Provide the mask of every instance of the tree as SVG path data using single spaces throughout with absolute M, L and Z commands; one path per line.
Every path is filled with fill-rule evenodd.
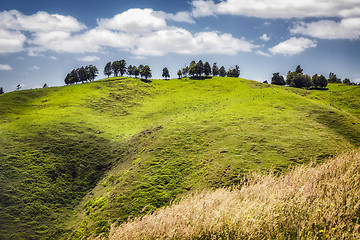
M 107 75 L 108 79 L 109 77 L 113 72 L 112 70 L 112 66 L 111 62 L 108 62 L 104 68 L 104 75 Z
M 189 74 L 192 78 L 193 77 L 196 75 L 197 65 L 195 61 L 193 60 L 190 64 L 189 70 Z
M 112 68 L 113 74 L 114 72 L 114 77 L 117 77 L 120 69 L 120 62 L 118 61 L 114 61 L 111 66 Z
M 240 72 L 238 64 L 237 66 L 236 64 L 235 68 L 228 69 L 230 70 L 227 72 L 227 76 L 230 77 L 238 77 L 240 76 Z
M 138 78 L 136 77 L 140 75 L 140 71 L 138 67 L 134 66 L 133 69 L 133 73 L 135 77 L 136 78 Z
M 321 88 L 325 88 L 327 86 L 328 82 L 325 76 L 321 75 L 319 78 L 319 83 L 318 83 Z
M 130 77 L 135 74 L 133 72 L 134 70 L 134 69 L 132 65 L 129 65 L 127 68 L 127 73 Z
M 147 81 L 147 79 L 152 77 L 151 70 L 149 66 L 148 65 L 144 65 L 146 66 L 143 66 L 140 72 L 140 75 L 146 79 Z
M 88 74 L 85 68 L 84 67 L 80 67 L 82 68 L 78 69 L 78 75 L 79 81 L 81 81 L 83 83 L 88 80 Z
M 213 76 L 218 76 L 219 74 L 219 68 L 217 67 L 217 63 L 216 62 L 213 64 L 212 71 Z
M 221 66 L 219 70 L 219 76 L 224 77 L 226 76 L 226 71 L 224 66 Z
M 197 76 L 201 76 L 204 72 L 204 65 L 202 61 L 203 60 L 199 60 L 199 61 L 196 65 L 196 74 Z
M 184 77 L 188 77 L 187 76 L 189 73 L 189 67 L 187 66 L 183 68 L 182 70 L 182 74 Z
M 87 80 L 92 81 L 95 79 L 98 74 L 98 70 L 96 66 L 92 65 L 88 65 L 90 66 L 86 66 L 85 69 L 87 72 Z
M 16 90 L 19 91 L 21 89 L 21 85 L 19 84 L 16 86 Z
M 320 86 L 319 84 L 320 82 L 320 76 L 319 78 L 318 74 L 314 74 L 312 77 L 312 82 L 314 87 L 316 88 Z
M 275 73 L 273 73 L 273 78 L 272 76 L 271 84 L 280 85 L 285 85 L 285 81 L 283 76 L 280 76 L 279 72 Z
M 43 88 L 48 88 L 48 85 L 45 83 L 43 86 Z
M 347 78 L 346 77 L 343 81 L 344 84 L 350 85 L 351 83 L 351 81 Z
M 211 67 L 209 63 L 207 62 L 205 62 L 204 66 L 203 71 L 205 75 L 205 76 L 209 76 L 211 73 Z
M 331 72 L 330 71 L 329 76 L 328 82 L 331 83 L 341 83 L 341 79 L 339 78 L 337 78 L 336 74 L 335 74 Z
M 286 85 L 290 85 L 294 77 L 295 73 L 295 72 L 288 71 L 287 77 L 286 80 Z
M 291 83 L 290 84 L 291 87 L 301 88 L 305 87 L 307 88 L 312 86 L 313 85 L 311 79 L 312 78 L 308 75 L 305 75 L 301 73 L 296 73 L 293 78 Z
M 3 87 L 0 87 L 0 94 L 4 94 Z
M 170 78 L 170 76 L 169 71 L 167 67 L 165 67 L 164 69 L 163 67 L 162 73 L 162 77 L 166 79 Z
M 295 73 L 303 73 L 303 70 L 299 64 L 296 68 Z
M 179 79 L 183 78 L 182 77 L 182 71 L 180 70 L 178 70 L 177 74 Z
M 126 61 L 124 60 L 120 60 L 119 63 L 119 71 L 121 76 L 123 76 L 126 72 Z

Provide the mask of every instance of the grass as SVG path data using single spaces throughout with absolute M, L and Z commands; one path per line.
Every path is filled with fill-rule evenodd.
M 329 160 L 319 166 L 307 165 L 298 166 L 280 177 L 276 177 L 273 173 L 266 175 L 255 173 L 245 180 L 242 187 L 221 188 L 212 191 L 206 190 L 181 199 L 179 203 L 157 210 L 154 214 L 148 214 L 118 226 L 114 223 L 111 228 L 109 239 L 264 239 L 360 239 L 360 207 L 359 203 L 360 189 L 360 151 L 354 151 Z
M 0 96 L 0 188 L 5 190 L 1 192 L 1 220 L 0 236 L 9 239 L 81 238 L 109 232 L 111 222 L 120 221 L 153 211 L 188 193 L 203 189 L 227 186 L 239 183 L 248 172 L 254 169 L 265 172 L 272 168 L 278 174 L 293 166 L 309 162 L 312 158 L 318 161 L 343 151 L 360 147 L 360 122 L 356 114 L 359 98 L 356 86 L 351 89 L 353 104 L 346 104 L 347 98 L 338 98 L 336 107 L 328 105 L 328 92 L 289 89 L 236 78 L 215 78 L 203 80 L 175 79 L 167 81 L 159 80 L 144 82 L 138 79 L 112 78 L 85 84 L 53 88 L 12 92 Z M 331 92 L 341 92 L 341 86 L 329 85 Z

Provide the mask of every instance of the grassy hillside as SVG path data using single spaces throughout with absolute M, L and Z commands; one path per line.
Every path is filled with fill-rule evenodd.
M 215 78 L 203 80 L 154 80 L 146 83 L 137 79 L 111 78 L 86 84 L 44 89 L 13 92 L 0 96 L 0 167 L 1 209 L 0 236 L 6 239 L 29 239 L 70 237 L 75 239 L 108 231 L 111 221 L 124 221 L 129 217 L 148 212 L 167 204 L 176 197 L 198 189 L 219 187 L 238 183 L 250 169 L 268 170 L 272 168 L 279 173 L 290 166 L 307 162 L 314 158 L 319 160 L 360 146 L 359 87 L 353 87 L 344 93 L 338 85 L 330 85 L 330 91 L 312 91 L 288 89 L 236 78 Z M 336 106 L 328 101 L 336 95 Z
M 179 203 L 159 210 L 152 215 L 147 215 L 117 227 L 113 224 L 109 239 L 223 239 L 359 239 L 360 215 L 359 197 L 360 193 L 360 151 L 356 151 L 340 156 L 316 167 L 312 166 L 299 166 L 278 178 L 271 174 L 267 175 L 255 174 L 249 178 L 242 187 L 222 188 L 212 191 L 204 191 L 182 199 Z

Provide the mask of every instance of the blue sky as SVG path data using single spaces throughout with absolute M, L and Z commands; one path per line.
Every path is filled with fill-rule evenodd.
M 14 90 L 19 83 L 23 89 L 42 87 L 46 83 L 50 86 L 64 86 L 64 78 L 71 69 L 91 64 L 96 65 L 100 73 L 98 78 L 102 78 L 104 65 L 110 61 L 124 59 L 131 65 L 147 64 L 151 67 L 154 78 L 160 78 L 162 68 L 166 66 L 170 71 L 171 77 L 176 77 L 176 71 L 193 60 L 203 60 L 229 68 L 239 64 L 242 77 L 259 81 L 270 80 L 273 72 L 279 72 L 284 75 L 300 64 L 307 74 L 312 75 L 316 73 L 328 76 L 329 72 L 335 72 L 341 79 L 348 78 L 355 82 L 360 82 L 360 1 L 348 0 L 305 0 L 301 1 L 285 0 L 225 0 L 221 1 L 199 0 L 174 1 L 162 0 L 147 1 L 143 0 L 62 1 L 40 0 L 22 1 L 18 0 L 0 0 L 0 84 L 6 92 Z

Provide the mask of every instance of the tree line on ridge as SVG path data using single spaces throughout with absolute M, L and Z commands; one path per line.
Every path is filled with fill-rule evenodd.
M 271 84 L 280 85 L 287 85 L 291 87 L 300 88 L 326 88 L 327 84 L 330 83 L 343 83 L 349 85 L 356 85 L 356 84 L 352 82 L 347 78 L 342 81 L 334 73 L 330 72 L 328 80 L 325 76 L 321 75 L 315 74 L 311 77 L 307 74 L 303 74 L 303 70 L 299 64 L 294 71 L 289 71 L 287 74 L 286 81 L 284 78 L 279 72 L 275 73 L 273 73 L 273 78 L 272 76 Z

